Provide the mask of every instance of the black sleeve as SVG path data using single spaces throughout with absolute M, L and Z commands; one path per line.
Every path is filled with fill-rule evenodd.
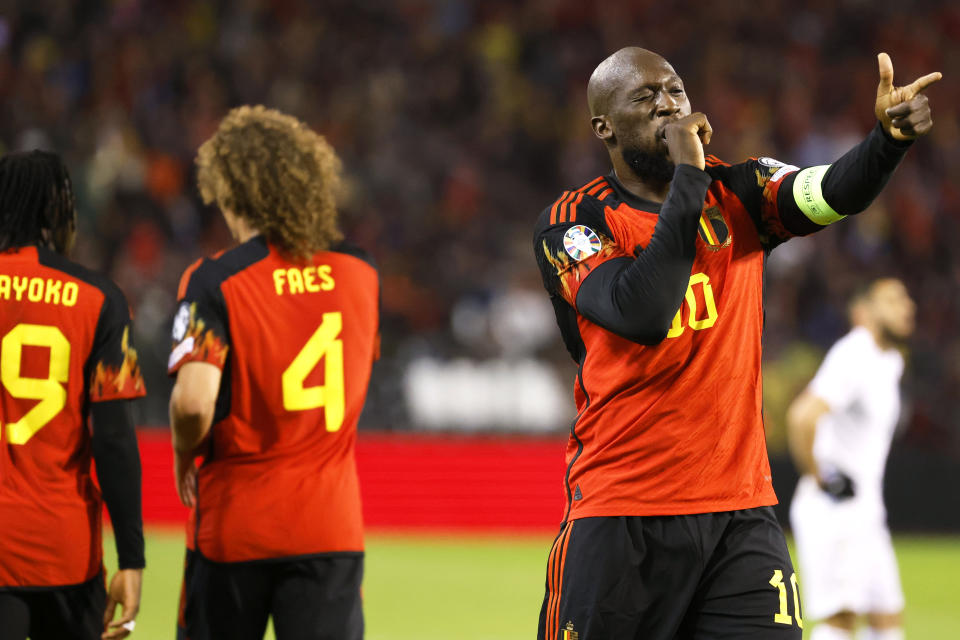
M 889 137 L 878 122 L 867 137 L 833 163 L 824 175 L 821 186 L 823 198 L 840 215 L 854 215 L 866 209 L 883 189 L 912 142 L 895 140 Z M 778 195 L 777 204 L 784 227 L 795 235 L 805 235 L 824 228 L 807 218 L 795 202 L 793 191 L 797 173 L 792 173 L 784 179 L 784 184 Z
M 171 351 L 168 361 L 168 374 L 174 376 L 181 366 L 187 362 L 208 362 L 223 370 L 230 347 L 229 321 L 220 285 L 231 273 L 215 261 L 204 259 L 193 272 L 184 276 L 188 279 L 173 322 Z
M 144 546 L 141 505 L 141 469 L 140 458 L 131 410 L 131 400 L 115 400 L 91 404 L 91 412 L 93 425 L 92 450 L 102 494 L 113 525 L 118 558 L 119 569 L 136 569 L 145 567 Z
M 576 307 L 582 315 L 596 324 L 624 338 L 643 344 L 656 344 L 665 339 L 673 318 L 680 306 L 688 285 L 696 250 L 697 225 L 711 179 L 707 173 L 688 165 L 681 165 L 676 168 L 669 193 L 662 207 L 649 244 L 635 258 L 621 257 L 607 261 L 593 269 L 580 286 L 576 299 Z
M 100 312 L 91 349 L 84 367 L 89 400 L 93 403 L 138 397 L 146 394 L 145 386 L 134 341 L 129 309 L 125 296 L 112 282 L 101 283 L 104 299 Z

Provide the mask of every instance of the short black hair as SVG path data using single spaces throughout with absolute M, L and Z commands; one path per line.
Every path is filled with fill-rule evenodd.
M 47 151 L 34 150 L 27 152 L 15 152 L 4 155 L 0 160 L 0 252 L 17 247 L 33 245 L 47 246 L 62 254 L 66 254 L 71 247 L 76 227 L 76 212 L 72 183 L 66 166 L 58 155 Z

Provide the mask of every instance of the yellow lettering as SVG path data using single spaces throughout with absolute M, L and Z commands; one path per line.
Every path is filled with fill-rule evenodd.
M 671 326 L 668 331 L 667 338 L 672 338 L 677 337 L 683 333 L 684 329 L 681 318 L 682 306 L 680 307 L 674 317 Z
M 62 304 L 65 306 L 74 306 L 77 302 L 79 290 L 77 283 L 73 282 L 68 282 L 63 285 Z
M 4 274 L 0 274 L 0 295 L 5 299 L 9 300 L 10 296 L 11 283 L 11 279 L 9 275 Z
M 345 403 L 343 353 L 343 343 L 339 336 L 342 328 L 342 312 L 323 313 L 321 324 L 281 376 L 284 409 L 288 411 L 302 411 L 323 407 L 326 430 L 331 433 L 337 431 L 341 428 L 345 415 Z M 319 363 L 322 358 L 325 362 L 324 367 L 324 385 L 305 387 L 305 381 L 307 377 Z
M 40 401 L 17 421 L 5 425 L 8 442 L 13 445 L 23 445 L 38 431 L 55 417 L 66 406 L 67 394 L 64 384 L 68 382 L 69 374 L 71 345 L 58 327 L 53 326 L 26 324 L 18 324 L 0 340 L 0 383 L 13 398 Z M 24 377 L 21 374 L 22 350 L 24 346 L 48 347 L 50 351 L 48 371 L 45 378 Z
M 287 276 L 288 286 L 291 294 L 304 293 L 304 284 L 302 275 L 299 269 L 295 268 L 289 268 L 287 271 Z
M 782 570 L 776 569 L 772 577 L 769 582 L 770 585 L 778 589 L 779 595 L 779 611 L 774 616 L 774 622 L 779 624 L 792 625 L 793 621 L 788 612 L 787 590 L 783 580 Z
M 685 297 L 689 307 L 689 313 L 688 324 L 691 329 L 698 330 L 706 329 L 712 327 L 716 322 L 718 315 L 712 288 L 709 282 L 709 277 L 704 273 L 700 272 L 691 276 L 688 288 Z M 702 284 L 704 298 L 707 309 L 707 316 L 701 320 L 697 318 L 698 312 L 696 299 L 693 288 L 696 284 Z
M 335 283 L 331 273 L 332 269 L 330 265 L 322 265 L 316 269 L 321 279 L 321 284 L 320 288 L 324 291 L 329 291 L 334 289 Z
M 321 290 L 319 285 L 316 282 L 316 276 L 317 268 L 314 266 L 310 266 L 305 268 L 303 272 L 305 288 L 309 292 L 318 292 Z
M 44 302 L 48 304 L 59 304 L 60 300 L 61 288 L 64 283 L 60 280 L 47 279 L 44 298 Z
M 286 273 L 284 269 L 275 269 L 272 274 L 276 292 L 277 295 L 282 295 L 283 291 L 284 277 Z
M 696 331 L 711 328 L 718 319 L 718 312 L 715 299 L 708 274 L 701 272 L 692 275 L 685 293 L 685 298 L 688 308 L 687 326 Z M 666 338 L 674 338 L 679 336 L 685 331 L 682 318 L 683 304 L 674 317 Z M 694 285 L 701 285 L 706 308 L 706 317 L 698 318 L 698 306 L 696 296 L 693 289 Z
M 35 277 L 30 279 L 28 289 L 28 300 L 32 302 L 40 302 L 43 297 L 43 280 Z
M 19 302 L 22 298 L 23 293 L 26 289 L 28 284 L 28 277 L 21 278 L 17 276 L 13 276 L 13 286 L 15 293 L 15 299 Z
M 272 273 L 275 289 L 278 296 L 286 292 L 290 294 L 300 294 L 308 292 L 313 293 L 334 290 L 335 283 L 331 273 L 332 269 L 330 265 L 322 265 L 318 266 L 309 266 L 301 268 L 291 267 L 284 269 L 276 269 Z
M 790 580 L 792 587 L 794 607 L 794 617 L 799 628 L 803 629 L 803 622 L 801 616 L 801 606 L 799 592 L 798 581 L 796 573 L 792 573 Z

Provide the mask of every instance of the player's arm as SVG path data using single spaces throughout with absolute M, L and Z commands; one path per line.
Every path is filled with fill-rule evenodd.
M 196 472 L 195 459 L 215 420 L 223 368 L 229 351 L 228 324 L 225 307 L 219 285 L 224 276 L 215 262 L 202 260 L 189 267 L 182 278 L 178 293 L 180 301 L 172 330 L 173 345 L 168 363 L 168 374 L 176 377 L 170 400 L 169 410 L 174 456 L 175 481 L 181 501 L 188 507 L 194 507 L 196 494 Z
M 796 467 L 801 474 L 813 476 L 822 490 L 838 501 L 854 497 L 856 488 L 853 479 L 841 470 L 836 468 L 821 468 L 816 462 L 814 455 L 814 445 L 818 421 L 830 412 L 830 407 L 826 400 L 807 389 L 789 407 L 787 416 L 788 434 L 788 446 Z
M 174 464 L 175 478 L 179 495 L 183 504 L 190 507 L 194 506 L 195 496 L 196 469 L 194 461 L 200 446 L 209 433 L 213 421 L 222 373 L 217 366 L 204 362 L 189 362 L 180 367 L 171 396 L 169 408 L 174 454 Z
M 861 382 L 865 377 L 861 368 L 863 360 L 856 341 L 842 339 L 831 348 L 807 389 L 790 405 L 787 415 L 788 445 L 799 472 L 814 476 L 822 490 L 838 500 L 853 497 L 856 488 L 852 479 L 837 464 L 837 460 L 817 461 L 814 454 L 817 427 L 828 414 L 844 412 L 862 396 Z
M 892 63 L 887 55 L 882 53 L 879 57 L 880 77 L 875 108 L 878 123 L 866 138 L 832 164 L 802 168 L 787 166 L 769 168 L 755 162 L 743 164 L 746 170 L 732 181 L 741 183 L 733 187 L 744 201 L 764 235 L 772 236 L 771 246 L 792 236 L 808 235 L 844 218 L 861 212 L 867 208 L 884 188 L 914 139 L 928 133 L 932 127 L 932 119 L 927 97 L 921 91 L 941 78 L 941 73 L 928 74 L 903 87 L 894 87 Z
M 817 423 L 825 415 L 829 413 L 830 408 L 826 401 L 805 389 L 790 405 L 787 412 L 788 445 L 791 456 L 799 473 L 803 475 L 819 475 L 814 455 L 814 445 Z
M 676 311 L 680 306 L 688 285 L 695 254 L 695 241 L 699 216 L 711 180 L 706 173 L 688 165 L 679 165 L 676 169 L 668 197 L 663 204 L 650 242 L 635 258 L 621 257 L 604 263 L 591 271 L 580 286 L 575 299 L 575 306 L 582 315 L 600 326 L 622 337 L 643 344 L 656 344 L 665 339 Z
M 179 369 L 170 400 L 170 417 L 174 449 L 183 452 L 195 452 L 206 437 L 212 425 L 222 373 L 217 366 L 204 362 L 187 362 Z
M 145 563 L 141 497 L 141 465 L 132 411 L 133 399 L 146 393 L 133 343 L 129 310 L 123 294 L 111 283 L 105 283 L 103 290 L 105 295 L 88 363 L 90 378 L 87 386 L 90 400 L 91 448 L 101 492 L 112 522 L 119 567 L 108 584 L 107 601 L 103 617 L 104 631 L 102 638 L 125 638 L 131 631 L 140 606 L 142 573 Z M 118 605 L 121 609 L 120 617 L 114 621 Z
M 933 125 L 927 96 L 920 92 L 941 78 L 940 72 L 928 74 L 903 87 L 893 87 L 893 66 L 887 54 L 881 53 L 878 57 L 880 79 L 875 107 L 878 124 L 865 139 L 831 165 L 809 167 L 787 178 L 778 198 L 784 224 L 800 230 L 817 230 L 842 218 L 864 211 L 882 190 L 914 139 L 929 132 Z
M 130 626 L 138 613 L 141 595 L 142 573 L 145 563 L 141 503 L 141 467 L 131 408 L 132 403 L 129 399 L 92 403 L 91 412 L 93 430 L 92 450 L 102 494 L 113 525 L 118 561 L 118 571 L 112 576 L 108 590 L 107 606 L 104 613 L 105 638 L 122 638 L 129 634 Z M 121 608 L 121 617 L 114 621 L 118 604 Z
M 589 257 L 575 268 L 559 272 L 564 298 L 582 315 L 596 324 L 624 338 L 643 344 L 656 344 L 665 339 L 674 316 L 686 292 L 696 251 L 697 224 L 711 179 L 703 170 L 703 142 L 708 141 L 712 131 L 704 115 L 697 112 L 668 126 L 665 133 L 671 156 L 678 161 L 668 195 L 663 204 L 649 243 L 632 257 L 633 248 L 620 248 L 617 253 Z M 556 254 L 562 253 L 558 238 L 554 242 Z M 540 251 L 550 251 L 549 241 Z

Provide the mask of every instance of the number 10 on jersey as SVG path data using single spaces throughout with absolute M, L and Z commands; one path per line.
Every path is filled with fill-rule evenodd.
M 685 295 L 688 311 L 687 326 L 696 331 L 710 328 L 714 325 L 718 317 L 718 313 L 709 276 L 701 271 L 691 276 Z M 685 330 L 682 318 L 683 306 L 681 305 L 674 318 L 666 337 L 673 338 L 680 336 Z M 694 289 L 696 285 L 701 285 L 705 307 L 705 317 L 698 318 L 698 310 L 697 299 Z
M 326 431 L 335 432 L 341 428 L 345 412 L 344 370 L 343 363 L 343 344 L 339 336 L 342 329 L 342 314 L 338 312 L 323 313 L 322 322 L 282 375 L 282 392 L 284 409 L 288 411 L 301 411 L 324 407 Z M 319 363 L 322 358 L 324 362 L 324 384 L 305 387 L 305 380 Z

